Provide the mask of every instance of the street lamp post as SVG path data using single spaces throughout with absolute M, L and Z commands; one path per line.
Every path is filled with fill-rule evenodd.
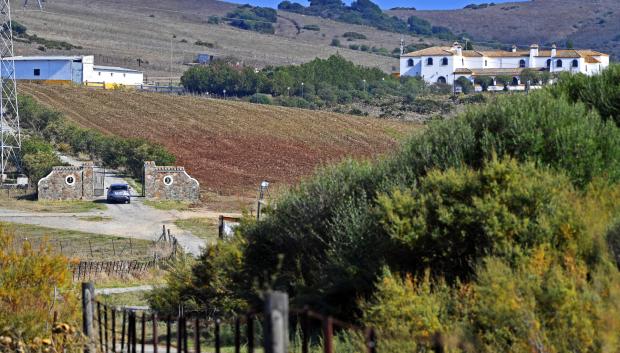
M 226 99 L 226 89 L 223 90 L 224 99 Z
M 290 87 L 287 87 L 287 96 L 290 97 Z
M 301 96 L 303 100 L 304 97 L 304 82 L 301 82 Z
M 364 92 L 366 93 L 366 79 L 363 79 Z
M 259 190 L 259 197 L 257 207 L 257 220 L 260 220 L 261 213 L 261 209 L 265 195 L 267 191 L 269 186 L 269 182 L 265 180 L 264 180 L 260 183 Z

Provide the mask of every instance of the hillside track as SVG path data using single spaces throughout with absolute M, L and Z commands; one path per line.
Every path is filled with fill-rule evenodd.
M 282 184 L 293 183 L 310 174 L 319 166 L 348 157 L 359 158 L 373 158 L 397 147 L 401 138 L 418 129 L 418 125 L 396 121 L 357 117 L 324 112 L 271 106 L 187 96 L 173 96 L 154 93 L 109 91 L 80 88 L 24 84 L 18 89 L 33 96 L 42 103 L 65 113 L 67 117 L 82 126 L 125 137 L 140 137 L 164 144 L 177 158 L 177 163 L 186 167 L 190 174 L 198 178 L 205 190 L 209 191 L 245 194 L 254 193 L 256 186 L 263 179 Z

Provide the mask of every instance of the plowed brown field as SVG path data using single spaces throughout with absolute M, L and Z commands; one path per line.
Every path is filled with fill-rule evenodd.
M 280 184 L 298 181 L 301 177 L 312 173 L 319 165 L 346 157 L 369 158 L 385 152 L 396 147 L 399 139 L 420 127 L 409 123 L 349 116 L 331 113 L 185 96 L 175 96 L 151 93 L 109 91 L 72 87 L 65 87 L 25 84 L 19 87 L 20 91 L 33 96 L 42 103 L 65 113 L 67 117 L 83 126 L 126 137 L 143 137 L 163 144 L 177 156 L 177 163 L 186 167 L 189 173 L 198 178 L 204 189 L 215 191 L 234 192 L 254 191 L 260 180 L 266 179 Z

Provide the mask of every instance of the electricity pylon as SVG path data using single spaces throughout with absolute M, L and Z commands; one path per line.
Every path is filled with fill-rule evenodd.
M 43 10 L 42 0 L 37 0 L 38 5 L 40 10 Z M 28 4 L 28 1 L 30 0 L 24 0 L 23 7 L 26 8 Z
M 0 141 L 1 154 L 0 165 L 0 184 L 4 183 L 8 173 L 21 173 L 21 168 L 20 154 L 21 146 L 21 138 L 18 107 L 17 102 L 17 93 L 15 75 L 15 70 L 12 27 L 10 5 L 10 0 L 0 0 L 0 22 L 2 26 L 0 33 Z

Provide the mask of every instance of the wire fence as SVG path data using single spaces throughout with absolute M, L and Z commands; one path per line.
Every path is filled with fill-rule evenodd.
M 162 352 L 171 353 L 232 352 L 239 353 L 243 351 L 250 353 L 263 352 L 265 314 L 253 311 L 225 318 L 219 317 L 217 311 L 182 313 L 176 316 L 158 316 L 158 314 L 142 308 L 121 308 L 96 301 L 94 311 L 94 331 L 98 351 L 106 353 L 111 352 Z M 377 337 L 373 328 L 365 329 L 340 321 L 330 316 L 318 313 L 306 308 L 301 310 L 291 310 L 289 317 L 291 330 L 289 330 L 290 342 L 288 352 L 308 353 L 313 352 L 335 353 L 337 345 L 337 332 L 347 330 L 357 337 L 360 343 L 355 349 L 360 352 L 376 353 Z

